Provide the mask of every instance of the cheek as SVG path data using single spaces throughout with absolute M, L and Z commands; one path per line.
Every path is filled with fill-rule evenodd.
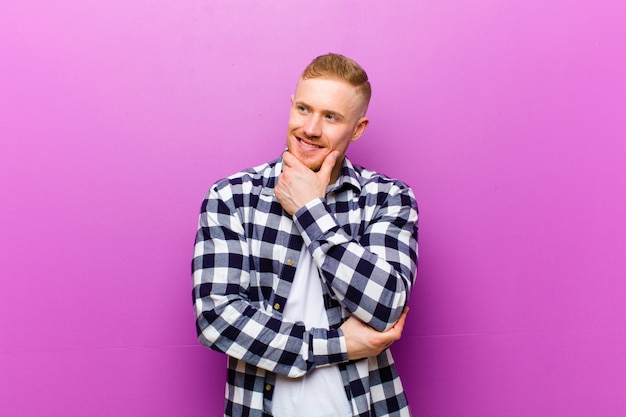
M 302 116 L 297 112 L 292 110 L 289 115 L 288 126 L 290 130 L 293 129 L 297 128 L 302 125 Z
M 332 144 L 332 148 L 338 150 L 345 150 L 351 142 L 351 137 L 350 132 L 342 131 L 340 132 L 333 132 L 332 140 L 330 140 Z

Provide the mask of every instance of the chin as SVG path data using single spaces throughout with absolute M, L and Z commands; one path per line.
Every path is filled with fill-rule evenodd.
M 322 164 L 318 162 L 314 161 L 308 161 L 301 159 L 303 158 L 298 158 L 300 161 L 310 169 L 315 172 L 319 171 L 321 167 Z

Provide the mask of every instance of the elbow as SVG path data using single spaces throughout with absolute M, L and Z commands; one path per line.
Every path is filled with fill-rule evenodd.
M 404 309 L 404 305 L 393 309 L 391 314 L 386 315 L 386 318 L 384 319 L 378 317 L 374 317 L 372 321 L 368 323 L 373 329 L 377 331 L 382 332 L 386 331 L 392 328 L 397 322 L 400 318 Z
M 401 291 L 396 293 L 387 300 L 382 300 L 378 301 L 371 318 L 367 322 L 368 325 L 374 329 L 381 332 L 386 331 L 393 327 L 400 318 L 406 306 L 408 299 L 408 290 L 404 289 Z
M 218 339 L 219 334 L 211 324 L 212 320 L 211 320 L 209 312 L 202 312 L 197 316 L 196 321 L 196 330 L 199 343 L 216 351 L 223 352 L 217 347 L 216 343 Z

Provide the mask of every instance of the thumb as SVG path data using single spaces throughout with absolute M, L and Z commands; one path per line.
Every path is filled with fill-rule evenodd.
M 333 151 L 327 155 L 324 160 L 320 168 L 319 173 L 330 178 L 333 169 L 336 163 L 339 156 L 339 151 Z

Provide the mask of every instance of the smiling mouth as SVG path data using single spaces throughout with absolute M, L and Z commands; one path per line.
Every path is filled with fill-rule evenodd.
M 314 150 L 315 149 L 320 149 L 324 147 L 315 144 L 307 140 L 300 137 L 295 137 L 303 148 L 308 149 Z

